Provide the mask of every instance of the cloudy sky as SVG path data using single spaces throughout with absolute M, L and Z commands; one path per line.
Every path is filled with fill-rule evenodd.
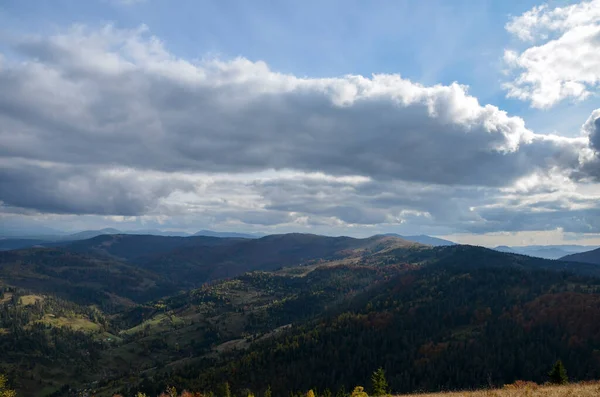
M 200 229 L 275 233 L 296 231 L 338 235 L 364 236 L 384 232 L 448 236 L 455 241 L 488 245 L 600 243 L 600 0 L 539 2 L 527 0 L 332 1 L 158 0 L 3 0 L 0 4 L 0 226 L 9 229 L 48 227 L 71 231 L 107 227 L 196 231 Z

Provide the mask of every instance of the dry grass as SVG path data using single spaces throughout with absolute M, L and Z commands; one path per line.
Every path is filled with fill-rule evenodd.
M 582 383 L 580 384 L 573 384 L 562 386 L 539 386 L 534 384 L 508 385 L 502 389 L 473 391 L 442 393 L 438 393 L 410 395 L 410 397 L 596 397 L 600 396 L 600 383 Z
M 44 297 L 37 295 L 26 295 L 21 297 L 20 296 L 19 303 L 20 304 L 24 306 L 33 305 L 39 301 L 43 301 Z

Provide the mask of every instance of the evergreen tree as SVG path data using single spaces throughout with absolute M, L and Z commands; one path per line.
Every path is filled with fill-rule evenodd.
M 223 386 L 223 397 L 231 397 L 231 392 L 230 387 L 228 382 L 225 382 Z
M 8 390 L 7 379 L 4 375 L 0 374 L 0 397 L 15 397 L 17 393 L 13 390 L 9 389 Z
M 375 396 L 383 396 L 388 394 L 388 385 L 387 381 L 385 377 L 385 371 L 381 367 L 373 373 L 371 377 L 373 394 Z
M 344 385 L 342 385 L 340 389 L 337 391 L 336 396 L 337 397 L 347 397 L 347 395 L 346 390 Z
M 308 391 L 306 395 L 306 397 L 315 397 L 315 394 L 312 389 Z
M 272 397 L 271 386 L 269 385 L 264 393 L 264 397 Z
M 561 360 L 557 360 L 552 369 L 549 373 L 550 382 L 554 384 L 568 384 L 568 378 L 566 370 Z

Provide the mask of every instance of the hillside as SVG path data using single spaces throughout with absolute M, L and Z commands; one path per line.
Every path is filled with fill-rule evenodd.
M 113 259 L 95 257 L 55 248 L 30 248 L 32 249 L 0 252 L 0 280 L 9 285 L 44 294 L 51 294 L 84 305 L 96 304 L 109 311 L 117 310 L 121 307 L 139 303 L 173 293 L 174 285 L 153 273 Z
M 577 262 L 583 263 L 587 263 L 599 265 L 600 263 L 600 248 L 580 253 L 573 254 L 562 257 L 561 260 Z
M 574 380 L 600 379 L 600 338 L 600 265 L 546 260 L 470 246 L 423 247 L 392 236 L 376 236 L 367 239 L 291 234 L 252 239 L 222 239 L 206 237 L 156 239 L 148 236 L 101 236 L 66 247 L 0 252 L 0 281 L 24 289 L 4 289 L 0 308 L 7 313 L 29 313 L 27 318 L 0 332 L 10 354 L 0 359 L 0 369 L 10 373 L 23 395 L 39 395 L 30 391 L 41 385 L 46 391 L 92 388 L 98 397 L 120 392 L 127 396 L 139 390 L 156 396 L 167 386 L 217 392 L 226 380 L 237 395 L 249 389 L 261 394 L 269 384 L 275 396 L 314 388 L 339 392 L 367 382 L 374 368 L 385 368 L 391 388 L 398 392 L 431 391 L 500 385 L 522 379 L 543 382 L 550 365 L 561 357 Z M 61 346 L 63 367 L 55 368 L 49 360 L 31 368 L 28 364 L 37 351 L 23 350 L 21 342 L 40 347 L 42 356 L 48 334 Z M 94 346 L 94 362 L 77 359 L 85 345 Z M 185 291 L 196 283 L 188 279 L 201 276 L 213 282 Z M 225 270 L 238 273 L 219 280 Z M 145 255 L 145 244 L 153 254 Z M 97 303 L 87 296 L 102 298 Z M 34 330 L 37 334 L 20 339 Z
M 460 389 L 506 384 L 521 378 L 543 382 L 551 364 L 560 356 L 575 379 L 599 379 L 600 358 L 594 352 L 600 345 L 598 324 L 600 319 L 600 279 L 570 275 L 552 270 L 551 261 L 503 254 L 475 247 L 461 247 L 438 249 L 437 258 L 427 265 L 405 270 L 388 281 L 376 285 L 353 297 L 338 311 L 308 322 L 298 324 L 287 330 L 278 338 L 267 339 L 251 345 L 246 352 L 233 352 L 216 361 L 180 369 L 179 375 L 189 379 L 188 388 L 205 389 L 217 379 L 230 382 L 235 388 L 259 390 L 269 383 L 275 393 L 312 388 L 338 390 L 343 387 L 347 390 L 354 383 L 366 383 L 372 371 L 381 365 L 388 372 L 391 389 L 402 392 L 421 390 Z M 170 375 L 165 374 L 164 385 L 170 382 Z M 345 364 L 332 367 L 331 361 Z
M 202 236 L 181 237 L 173 236 L 139 235 L 121 234 L 114 235 L 103 235 L 84 240 L 59 244 L 59 246 L 71 251 L 87 254 L 104 256 L 132 262 L 143 262 L 154 256 L 169 253 L 177 249 L 188 247 L 193 247 L 203 249 L 222 245 L 227 246 L 244 240 L 240 239 L 227 239 L 214 237 Z
M 421 244 L 433 246 L 447 246 L 454 245 L 457 243 L 448 240 L 430 236 L 426 235 L 401 235 L 394 233 L 389 233 L 385 235 L 398 237 L 403 239 Z
M 272 235 L 261 238 L 236 241 L 230 244 L 210 247 L 196 245 L 183 247 L 168 253 L 149 258 L 139 262 L 143 267 L 158 273 L 163 273 L 163 269 L 171 269 L 171 273 L 166 276 L 175 281 L 199 285 L 204 282 L 239 275 L 249 271 L 260 270 L 275 270 L 279 268 L 305 264 L 315 261 L 356 258 L 398 248 L 419 247 L 419 245 L 395 237 L 377 236 L 366 239 L 356 239 L 348 237 L 331 237 L 303 234 L 287 234 L 285 235 Z

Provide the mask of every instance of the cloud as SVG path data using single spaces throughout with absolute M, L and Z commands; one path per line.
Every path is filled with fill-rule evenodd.
M 600 84 L 600 0 L 592 0 L 564 7 L 550 8 L 546 5 L 536 7 L 513 19 L 506 25 L 506 30 L 521 40 L 532 45 L 523 51 L 505 50 L 504 59 L 513 80 L 504 84 L 508 96 L 530 102 L 534 108 L 548 108 L 565 99 L 583 100 L 594 94 Z
M 349 76 L 330 78 L 305 78 L 273 72 L 266 63 L 242 58 L 187 60 L 175 56 L 145 27 L 126 31 L 109 26 L 96 30 L 77 25 L 65 33 L 49 37 L 25 36 L 12 48 L 19 58 L 6 57 L 0 67 L 0 199 L 7 211 L 25 210 L 46 214 L 88 214 L 202 222 L 207 224 L 267 227 L 360 227 L 413 225 L 422 228 L 468 231 L 522 230 L 553 223 L 566 207 L 556 207 L 557 202 L 571 203 L 581 199 L 591 206 L 597 195 L 561 195 L 555 189 L 565 182 L 551 176 L 584 178 L 592 174 L 596 141 L 594 132 L 575 138 L 537 134 L 526 127 L 524 121 L 490 105 L 482 105 L 460 84 L 424 86 L 395 75 Z M 546 220 L 532 216 L 539 209 L 521 197 L 532 192 L 548 195 Z M 531 219 L 532 223 L 503 221 L 497 203 L 503 203 L 513 218 Z M 585 229 L 579 223 L 564 228 Z
M 66 166 L 51 164 L 31 164 L 12 160 L 10 163 L 3 161 L 0 168 L 0 199 L 5 206 L 25 208 L 50 213 L 115 215 L 131 216 L 144 214 L 155 210 L 161 198 L 166 198 L 174 192 L 193 190 L 193 186 L 188 182 L 170 177 L 136 172 L 132 170 L 115 168 L 105 169 Z

